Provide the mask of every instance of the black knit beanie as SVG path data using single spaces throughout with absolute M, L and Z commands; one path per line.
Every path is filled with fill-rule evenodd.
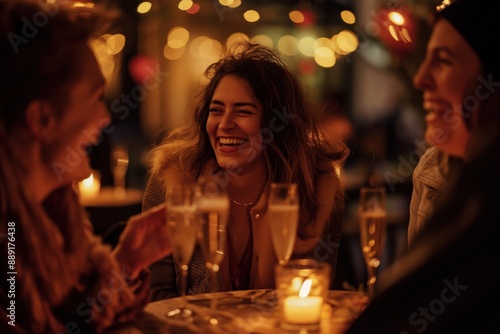
M 484 67 L 488 73 L 491 73 L 495 81 L 500 81 L 500 0 L 456 0 L 437 13 L 437 19 L 444 18 L 450 22 L 469 44 L 479 57 Z

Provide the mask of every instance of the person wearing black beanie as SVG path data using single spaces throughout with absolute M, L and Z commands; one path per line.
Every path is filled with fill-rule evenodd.
M 495 41 L 500 39 L 498 2 L 482 0 L 459 0 L 439 11 L 428 45 L 426 57 L 414 79 L 416 86 L 424 92 L 424 107 L 429 113 L 427 122 L 432 131 L 427 133 L 427 140 L 432 141 L 432 135 L 441 134 L 441 140 L 435 140 L 434 145 L 421 159 L 416 171 L 418 182 L 427 182 L 418 200 L 434 201 L 435 207 L 417 208 L 418 214 L 422 214 L 422 209 L 427 209 L 428 222 L 415 234 L 408 252 L 380 275 L 376 289 L 376 294 L 368 306 L 347 330 L 347 334 L 368 333 L 500 333 L 499 315 L 500 277 L 498 243 L 499 228 L 498 211 L 500 180 L 500 161 L 497 156 L 500 149 L 500 83 L 498 57 Z M 454 157 L 463 161 L 452 182 L 450 178 L 450 147 L 460 154 Z M 436 184 L 437 173 L 448 173 L 440 176 L 440 181 L 447 184 Z M 461 135 L 451 132 L 462 129 Z M 441 197 L 438 203 L 435 198 L 437 193 Z M 436 157 L 447 157 L 443 161 Z M 437 188 L 431 189 L 431 182 Z M 417 201 L 413 197 L 412 205 Z
M 413 174 L 413 191 L 410 207 L 410 221 L 408 227 L 408 243 L 410 247 L 421 229 L 426 225 L 446 187 L 452 183 L 470 153 L 469 146 L 478 119 L 486 117 L 477 107 L 492 97 L 500 86 L 500 50 L 497 45 L 500 40 L 500 2 L 489 0 L 458 0 L 450 4 L 446 1 L 439 7 L 434 28 L 427 46 L 427 54 L 414 78 L 414 85 L 423 92 L 423 107 L 427 114 L 425 118 L 426 124 L 425 139 L 432 147 L 427 150 L 418 163 Z

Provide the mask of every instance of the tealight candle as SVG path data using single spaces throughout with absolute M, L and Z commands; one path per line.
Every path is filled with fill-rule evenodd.
M 323 298 L 316 296 L 301 297 L 299 296 L 292 296 L 290 297 L 286 297 L 283 302 L 283 311 L 285 319 L 288 323 L 293 324 L 314 324 L 319 322 L 320 320 L 323 302 Z
M 79 192 L 82 197 L 96 197 L 100 190 L 100 181 L 98 177 L 94 177 L 94 173 L 92 173 L 89 177 L 78 183 Z
M 284 264 L 277 264 L 275 276 L 280 314 L 280 327 L 287 330 L 299 331 L 306 330 L 314 331 L 319 330 L 321 324 L 324 301 L 327 296 L 331 270 L 331 266 L 327 263 L 318 262 L 310 259 L 298 259 L 290 260 Z

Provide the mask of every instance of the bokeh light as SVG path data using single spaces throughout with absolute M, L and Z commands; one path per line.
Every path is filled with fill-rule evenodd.
M 318 65 L 325 68 L 329 68 L 334 66 L 336 62 L 336 58 L 334 53 L 333 50 L 327 47 L 320 47 L 315 50 L 314 57 L 314 59 Z
M 350 24 L 354 24 L 356 20 L 355 16 L 352 12 L 348 10 L 345 10 L 340 13 L 341 18 L 345 23 Z
M 268 47 L 272 49 L 274 47 L 272 39 L 269 36 L 260 34 L 262 35 L 257 35 L 251 38 L 250 41 L 251 43 L 260 44 Z
M 405 21 L 404 17 L 399 13 L 394 11 L 393 11 L 388 14 L 388 16 L 389 20 L 395 24 L 399 26 L 404 25 Z
M 316 40 L 312 37 L 308 36 L 300 39 L 298 43 L 298 48 L 300 52 L 304 55 L 308 57 L 313 57 L 314 55 L 314 44 Z
M 338 35 L 336 41 L 337 44 L 339 48 L 345 52 L 349 53 L 354 52 L 357 48 L 359 44 L 358 38 L 356 34 L 353 32 L 349 30 L 342 30 Z
M 151 2 L 146 1 L 141 3 L 140 3 L 137 8 L 137 12 L 141 14 L 145 14 L 145 13 L 149 12 L 152 7 L 152 6 Z
M 189 0 L 183 0 L 179 2 L 178 7 L 180 10 L 185 11 L 189 10 L 193 5 L 193 1 Z
M 196 3 L 192 3 L 194 4 L 187 10 L 186 9 L 186 13 L 187 13 L 192 15 L 197 13 L 200 9 L 200 5 Z
M 155 73 L 156 73 L 158 69 L 157 62 L 151 58 L 146 56 L 140 55 L 136 55 L 130 59 L 128 66 L 129 73 L 134 82 L 139 85 L 143 85 L 146 79 L 150 77 Z
M 243 41 L 249 41 L 249 37 L 245 34 L 240 32 L 237 32 L 232 34 L 227 38 L 226 43 L 226 47 L 230 48 L 239 43 Z
M 260 18 L 260 16 L 258 12 L 254 10 L 248 10 L 243 14 L 244 18 L 247 22 L 257 22 Z
M 113 55 L 117 54 L 122 51 L 125 45 L 125 36 L 122 34 L 113 34 L 115 35 L 110 35 L 106 40 L 107 50 L 108 55 Z
M 163 53 L 164 57 L 169 60 L 175 60 L 181 58 L 184 54 L 186 48 L 183 46 L 179 48 L 173 48 L 166 44 L 164 48 Z
M 185 46 L 188 41 L 190 36 L 189 31 L 185 28 L 179 26 L 171 29 L 168 35 L 168 40 L 167 44 L 170 48 L 175 49 L 177 49 L 185 47 Z
M 289 17 L 291 21 L 297 24 L 300 24 L 304 22 L 304 17 L 303 13 L 297 10 L 296 10 L 289 12 Z
M 277 49 L 283 54 L 287 56 L 294 56 L 298 54 L 298 41 L 296 37 L 291 35 L 286 35 L 281 37 L 278 41 L 277 45 Z

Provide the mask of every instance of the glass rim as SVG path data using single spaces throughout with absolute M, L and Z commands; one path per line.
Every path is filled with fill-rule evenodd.
M 331 268 L 331 264 L 327 262 L 314 260 L 315 259 L 292 259 L 287 261 L 287 262 L 283 264 L 277 263 L 276 266 L 281 268 L 288 269 L 318 269 Z

